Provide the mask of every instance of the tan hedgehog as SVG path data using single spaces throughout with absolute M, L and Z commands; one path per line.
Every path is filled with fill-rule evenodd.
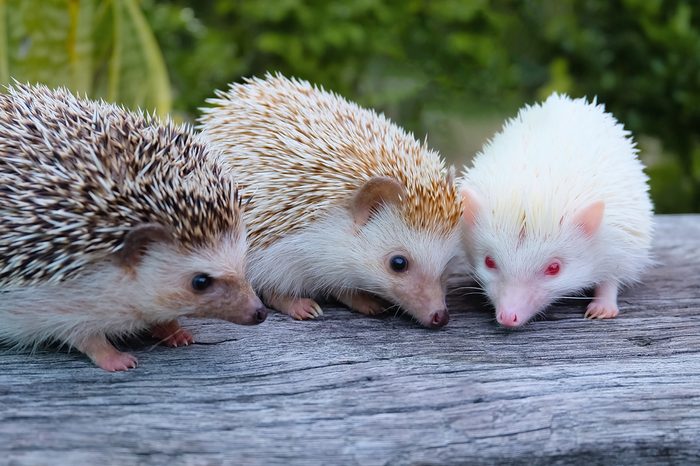
M 386 118 L 303 81 L 268 75 L 265 79 L 252 79 L 243 84 L 235 84 L 209 101 L 214 107 L 205 109 L 199 124 L 206 137 L 222 150 L 242 187 L 255 192 L 246 213 L 251 247 L 248 269 L 253 285 L 271 306 L 298 319 L 314 318 L 322 313 L 315 299 L 329 296 L 364 314 L 375 314 L 385 309 L 385 301 L 401 307 L 426 327 L 441 327 L 447 323 L 443 275 L 456 250 L 460 212 L 459 195 L 439 156 Z
M 233 181 L 222 174 L 213 152 L 188 129 L 158 122 L 112 105 L 78 99 L 65 90 L 50 90 L 43 86 L 16 85 L 0 96 L 0 341 L 22 347 L 53 341 L 79 349 L 105 370 L 124 370 L 137 364 L 134 356 L 117 351 L 109 341 L 150 328 L 154 335 L 172 346 L 192 342 L 192 337 L 178 326 L 177 318 L 184 316 L 217 317 L 241 324 L 255 324 L 264 320 L 267 312 L 245 278 L 246 237 L 238 194 Z

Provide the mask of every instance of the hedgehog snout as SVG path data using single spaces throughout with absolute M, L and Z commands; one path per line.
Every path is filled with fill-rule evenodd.
M 431 283 L 425 283 L 421 277 L 414 277 L 414 280 L 409 280 L 409 283 L 403 283 L 402 286 L 394 290 L 397 300 L 401 306 L 421 324 L 425 327 L 435 329 L 443 327 L 449 322 L 449 313 L 446 307 L 445 300 L 445 294 L 440 281 L 436 280 Z
M 224 319 L 231 322 L 241 325 L 257 325 L 265 321 L 267 318 L 269 310 L 261 302 L 256 308 L 254 304 L 252 305 L 242 307 L 239 305 L 234 304 L 232 308 Z
M 268 310 L 266 307 L 262 306 L 255 311 L 254 315 L 254 319 L 255 319 L 257 323 L 261 323 L 266 320 L 268 314 Z
M 238 324 L 247 325 L 256 325 L 265 321 L 268 314 L 268 310 L 249 284 L 246 281 L 244 284 L 238 283 L 231 286 L 230 294 L 231 298 L 223 301 L 229 308 L 225 319 Z
M 214 318 L 224 320 L 241 325 L 256 325 L 266 321 L 268 310 L 257 295 L 248 281 L 241 276 L 217 277 L 208 288 L 194 296 L 195 301 L 194 305 L 198 311 L 192 315 L 197 317 Z
M 523 325 L 536 315 L 538 311 L 546 305 L 541 295 L 533 285 L 517 284 L 518 285 L 510 284 L 499 287 L 494 301 L 496 310 L 496 319 L 499 324 L 505 327 L 512 328 L 519 327 Z
M 497 322 L 503 326 L 511 328 L 517 327 L 523 324 L 524 320 L 522 317 L 518 319 L 518 313 L 510 310 L 502 310 L 497 311 Z
M 449 313 L 446 308 L 433 312 L 430 316 L 430 328 L 440 328 L 446 325 L 449 321 Z

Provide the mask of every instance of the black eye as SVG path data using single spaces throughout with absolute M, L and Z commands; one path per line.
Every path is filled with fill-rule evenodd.
M 399 255 L 391 257 L 390 262 L 391 269 L 396 272 L 403 272 L 407 269 L 408 265 L 408 260 L 404 256 Z
M 192 288 L 196 291 L 203 291 L 210 287 L 213 282 L 213 278 L 207 274 L 203 273 L 195 276 L 192 280 L 191 284 Z

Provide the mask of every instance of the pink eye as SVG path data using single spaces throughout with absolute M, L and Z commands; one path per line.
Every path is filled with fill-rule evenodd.
M 490 256 L 486 256 L 484 262 L 486 267 L 490 269 L 496 269 L 497 267 L 495 260 L 491 257 Z
M 545 275 L 552 276 L 553 276 L 557 275 L 560 271 L 561 266 L 559 262 L 557 261 L 553 261 L 555 262 L 550 263 L 545 270 Z

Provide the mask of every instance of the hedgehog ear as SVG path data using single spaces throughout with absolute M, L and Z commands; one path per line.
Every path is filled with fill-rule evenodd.
M 476 195 L 472 190 L 465 186 L 460 187 L 462 211 L 462 217 L 465 223 L 469 227 L 475 226 L 476 218 L 480 209 L 480 205 Z
M 590 204 L 578 212 L 576 214 L 574 218 L 574 224 L 580 227 L 588 237 L 592 237 L 598 230 L 602 222 L 605 208 L 605 203 L 602 201 L 597 201 Z
M 158 242 L 168 242 L 172 241 L 172 233 L 162 225 L 155 223 L 146 223 L 134 227 L 126 236 L 122 248 L 117 255 L 119 263 L 124 267 L 132 267 L 139 263 L 144 252 L 149 243 Z
M 351 211 L 354 220 L 356 224 L 361 226 L 366 224 L 379 207 L 383 205 L 398 205 L 405 193 L 405 188 L 396 179 L 389 177 L 373 177 L 363 185 L 355 195 L 352 202 Z

